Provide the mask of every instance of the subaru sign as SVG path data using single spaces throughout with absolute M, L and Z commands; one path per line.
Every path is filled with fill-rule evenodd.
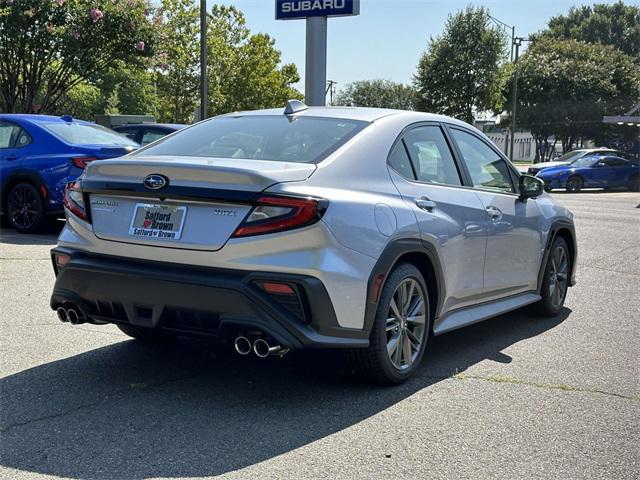
M 311 17 L 318 17 L 341 16 L 359 15 L 360 5 L 360 0 L 276 0 L 276 20 L 297 19 Z

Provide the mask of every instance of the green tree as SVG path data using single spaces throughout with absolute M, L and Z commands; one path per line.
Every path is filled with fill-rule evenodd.
M 152 54 L 155 40 L 153 25 L 149 18 L 151 7 L 147 0 L 2 0 L 0 11 L 0 110 L 7 112 L 38 112 L 45 113 L 55 110 L 58 104 L 73 87 L 112 68 L 118 62 L 135 63 L 138 59 Z
M 51 114 L 60 115 L 66 114 L 77 118 L 91 121 L 94 120 L 96 114 L 102 113 L 104 109 L 104 99 L 99 88 L 84 81 L 75 85 L 62 95 L 55 110 L 50 111 Z
M 592 43 L 598 43 L 606 45 L 611 45 L 634 58 L 635 63 L 640 63 L 640 8 L 636 5 L 627 5 L 621 1 L 613 4 L 595 4 L 591 6 L 572 7 L 566 15 L 562 15 L 551 18 L 548 24 L 548 29 L 541 33 L 542 38 L 571 39 Z
M 292 87 L 300 78 L 294 63 L 280 66 L 281 54 L 275 47 L 275 40 L 264 33 L 252 34 L 241 11 L 232 6 L 213 5 L 208 26 L 207 43 L 209 52 L 208 85 L 209 94 L 208 113 L 213 115 L 235 111 L 283 106 L 288 99 L 303 97 Z
M 370 107 L 410 110 L 415 110 L 416 92 L 412 86 L 381 79 L 357 81 L 346 85 L 344 89 L 340 91 L 335 100 L 335 105 Z
M 106 107 L 107 99 L 111 101 L 111 109 L 116 110 L 121 114 L 148 114 L 157 115 L 157 97 L 154 90 L 155 75 L 145 65 L 128 65 L 118 61 L 115 66 L 96 78 L 94 84 L 101 90 L 101 101 L 98 107 L 100 111 Z
M 518 125 L 530 129 L 536 140 L 538 154 L 544 151 L 544 145 L 550 135 L 555 135 L 562 143 L 563 151 L 567 151 L 570 147 L 587 139 L 596 138 L 603 129 L 602 116 L 621 114 L 637 102 L 640 91 L 640 69 L 631 57 L 608 45 L 590 44 L 574 40 L 561 40 L 538 38 L 528 49 L 517 64 L 520 72 L 518 87 Z M 511 90 L 507 94 L 509 106 Z
M 230 6 L 213 5 L 208 16 L 207 44 L 209 61 L 207 70 L 208 90 L 208 114 L 213 115 L 240 110 L 283 106 L 287 99 L 302 97 L 291 85 L 299 81 L 299 75 L 294 64 L 281 65 L 281 54 L 275 47 L 275 41 L 265 33 L 252 34 L 246 23 L 244 15 L 237 8 Z M 154 64 L 160 117 L 163 121 L 190 122 L 198 105 L 199 75 L 199 20 L 197 7 L 191 0 L 163 0 L 158 18 L 160 34 L 160 42 Z
M 157 92 L 158 114 L 160 120 L 181 123 L 187 123 L 191 122 L 198 103 L 199 69 L 199 12 L 196 1 L 190 0 L 162 0 L 161 8 L 157 11 L 155 22 L 160 32 L 159 39 L 158 51 L 153 60 L 154 76 Z
M 416 106 L 418 110 L 444 114 L 472 123 L 474 112 L 495 110 L 501 98 L 500 65 L 505 56 L 505 37 L 501 30 L 491 25 L 488 9 L 469 7 L 448 18 L 443 36 L 431 38 L 426 51 L 421 57 L 414 80 L 414 85 L 418 93 Z

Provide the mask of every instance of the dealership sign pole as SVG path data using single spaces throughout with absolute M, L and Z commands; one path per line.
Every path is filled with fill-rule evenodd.
M 327 46 L 327 18 L 337 16 L 348 16 L 359 15 L 360 5 L 359 0 L 276 0 L 276 20 L 306 19 L 306 47 L 305 70 L 305 104 L 312 106 L 325 106 Z

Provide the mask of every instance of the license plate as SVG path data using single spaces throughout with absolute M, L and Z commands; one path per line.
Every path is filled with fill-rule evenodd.
M 132 222 L 129 230 L 129 234 L 134 237 L 176 240 L 180 238 L 187 210 L 187 206 L 180 206 L 149 204 L 136 204 Z

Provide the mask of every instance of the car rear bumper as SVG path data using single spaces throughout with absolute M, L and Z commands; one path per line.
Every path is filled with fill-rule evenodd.
M 73 304 L 93 323 L 110 323 L 151 327 L 180 333 L 218 336 L 222 338 L 231 338 L 241 333 L 258 332 L 279 342 L 284 347 L 290 349 L 364 347 L 369 345 L 368 334 L 363 330 L 339 327 L 327 290 L 319 279 L 307 275 L 260 272 L 187 266 L 170 263 L 132 260 L 126 258 L 92 254 L 58 246 L 51 251 L 56 280 L 50 303 L 52 308 Z M 261 286 L 263 282 L 286 283 L 294 289 L 295 295 L 269 294 Z M 66 254 L 71 258 L 63 268 L 57 269 L 55 254 Z

